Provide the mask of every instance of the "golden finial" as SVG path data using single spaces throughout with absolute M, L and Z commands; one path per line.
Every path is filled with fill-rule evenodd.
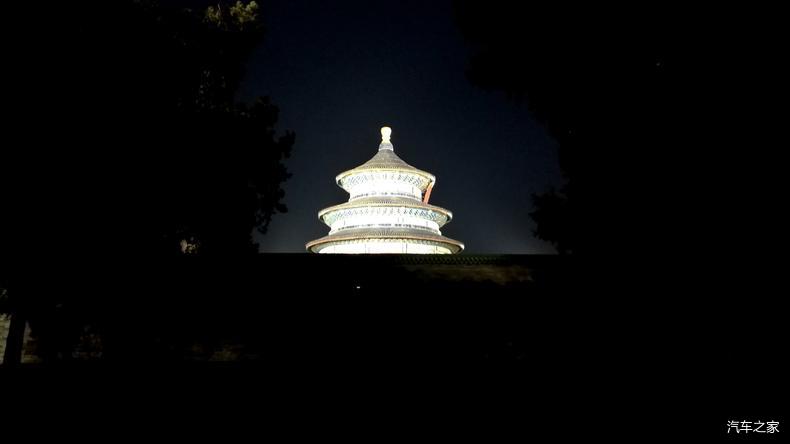
M 385 126 L 381 128 L 382 142 L 383 143 L 390 143 L 390 138 L 392 131 L 393 130 L 389 127 Z

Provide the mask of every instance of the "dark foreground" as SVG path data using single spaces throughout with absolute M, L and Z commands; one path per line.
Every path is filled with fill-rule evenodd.
M 109 265 L 59 275 L 56 271 L 48 281 L 32 279 L 21 286 L 36 294 L 20 306 L 28 325 L 16 365 L 5 364 L 1 376 L 11 409 L 17 413 L 34 411 L 66 420 L 118 425 L 131 432 L 162 424 L 179 434 L 209 433 L 222 423 L 223 433 L 252 432 L 261 437 L 284 433 L 293 438 L 360 438 L 375 441 L 385 437 L 493 440 L 505 437 L 538 441 L 578 438 L 624 441 L 660 436 L 728 441 L 727 420 L 783 420 L 787 406 L 785 348 L 780 337 L 782 321 L 778 314 L 759 309 L 760 297 L 736 311 L 725 309 L 739 298 L 723 295 L 716 299 L 666 291 L 667 284 L 633 289 L 632 293 L 604 283 L 619 276 L 614 268 L 607 276 L 587 273 L 570 259 L 554 256 L 358 257 L 291 255 L 263 255 L 249 261 L 229 263 L 191 259 L 118 270 Z M 751 435 L 749 439 L 775 440 L 774 436 Z

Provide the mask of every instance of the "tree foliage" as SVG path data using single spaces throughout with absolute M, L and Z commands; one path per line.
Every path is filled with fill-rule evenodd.
M 115 254 L 106 250 L 119 249 L 126 255 L 180 254 L 182 241 L 187 240 L 199 254 L 237 255 L 257 251 L 251 237 L 253 228 L 264 233 L 274 214 L 287 211 L 282 184 L 290 176 L 283 163 L 294 142 L 294 133 L 277 136 L 278 108 L 264 96 L 246 104 L 236 100 L 249 56 L 265 35 L 255 1 L 216 5 L 194 10 L 153 1 L 126 1 L 103 6 L 101 15 L 78 16 L 69 25 L 66 41 L 55 44 L 61 51 L 57 63 L 68 64 L 68 69 L 58 73 L 63 84 L 62 103 L 72 109 L 59 123 L 77 140 L 87 163 L 74 165 L 80 176 L 74 192 L 78 209 L 76 216 L 88 223 L 76 228 L 83 248 L 90 246 L 100 254 Z
M 253 229 L 264 233 L 275 214 L 285 212 L 283 184 L 290 175 L 284 164 L 294 142 L 294 133 L 277 134 L 278 108 L 265 96 L 246 103 L 238 99 L 247 61 L 265 36 L 257 3 L 248 1 L 189 8 L 177 1 L 129 0 L 109 2 L 85 2 L 56 4 L 38 24 L 22 59 L 10 69 L 24 78 L 5 89 L 25 95 L 18 108 L 20 138 L 13 144 L 13 161 L 3 162 L 4 190 L 13 190 L 14 202 L 3 201 L 5 223 L 0 244 L 0 287 L 9 289 L 0 302 L 0 310 L 17 314 L 31 325 L 44 348 L 58 350 L 92 320 L 72 316 L 76 312 L 100 314 L 103 319 L 132 319 L 131 307 L 150 313 L 184 284 L 175 277 L 150 273 L 151 264 L 194 260 L 184 252 L 220 261 L 241 262 L 258 251 L 252 239 Z
M 533 114 L 559 143 L 559 162 L 567 183 L 559 189 L 532 196 L 537 237 L 552 242 L 561 254 L 579 250 L 583 227 L 580 201 L 593 202 L 606 194 L 615 200 L 626 193 L 614 194 L 606 187 L 593 191 L 591 183 L 606 178 L 602 172 L 597 178 L 590 165 L 612 165 L 613 158 L 626 163 L 637 153 L 650 157 L 665 146 L 672 124 L 667 121 L 669 112 L 675 105 L 669 93 L 665 64 L 674 62 L 666 15 L 658 11 L 634 10 L 623 20 L 624 11 L 612 6 L 533 2 L 511 3 L 455 0 L 457 21 L 472 51 L 467 70 L 469 81 L 483 89 L 502 91 L 513 100 L 526 102 Z M 602 210 L 593 217 L 602 217 L 608 213 Z M 618 202 L 616 206 L 628 206 L 629 202 Z M 637 163 L 626 166 L 638 170 Z M 612 221 L 613 228 L 622 222 Z

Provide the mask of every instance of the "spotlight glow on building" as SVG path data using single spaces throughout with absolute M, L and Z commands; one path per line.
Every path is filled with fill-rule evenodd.
M 306 243 L 307 251 L 319 253 L 364 254 L 378 253 L 435 254 L 452 254 L 460 252 L 465 246 L 460 242 L 441 235 L 440 228 L 452 219 L 452 214 L 449 210 L 428 204 L 432 189 L 437 179 L 431 174 L 408 165 L 395 154 L 390 140 L 392 129 L 384 126 L 381 130 L 382 141 L 375 156 L 360 166 L 342 173 L 336 177 L 336 184 L 350 194 L 349 202 L 320 210 L 318 218 L 331 228 L 327 236 Z

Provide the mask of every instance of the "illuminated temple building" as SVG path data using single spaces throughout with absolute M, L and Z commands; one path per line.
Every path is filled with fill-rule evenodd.
M 464 249 L 463 243 L 443 236 L 440 229 L 452 219 L 452 213 L 448 210 L 428 203 L 436 179 L 434 175 L 411 166 L 397 156 L 390 141 L 391 129 L 384 126 L 381 130 L 382 140 L 376 155 L 362 165 L 342 173 L 336 177 L 336 183 L 351 195 L 348 202 L 323 209 L 318 214 L 319 219 L 330 227 L 329 235 L 306 243 L 307 251 L 318 253 L 364 254 L 372 253 L 417 254 L 455 254 Z

